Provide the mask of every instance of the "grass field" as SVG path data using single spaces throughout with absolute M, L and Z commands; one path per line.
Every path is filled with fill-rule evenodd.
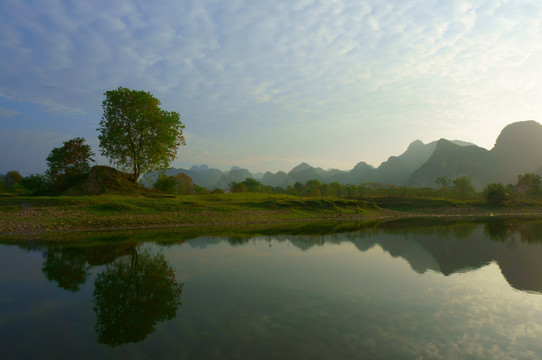
M 7 236 L 22 234 L 75 231 L 195 226 L 214 226 L 283 223 L 298 223 L 320 221 L 351 221 L 418 216 L 481 216 L 529 213 L 534 214 L 542 213 L 542 205 L 537 202 L 512 204 L 506 207 L 492 208 L 479 201 L 461 201 L 457 200 L 386 197 L 359 199 L 350 199 L 330 197 L 318 198 L 299 197 L 286 195 L 253 193 L 174 196 L 160 195 L 109 195 L 85 196 L 29 197 L 8 195 L 0 196 L 0 235 Z

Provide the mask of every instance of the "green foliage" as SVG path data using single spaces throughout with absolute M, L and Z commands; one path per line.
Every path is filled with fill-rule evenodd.
M 182 195 L 191 195 L 195 193 L 194 190 L 194 185 L 193 181 L 188 175 L 181 173 L 175 175 L 175 180 L 177 184 L 177 194 Z
M 9 190 L 13 193 L 17 195 L 21 195 L 28 194 L 28 189 L 21 183 L 17 183 L 13 185 L 12 185 Z
M 471 182 L 471 176 L 463 176 L 455 179 L 452 181 L 453 186 L 452 190 L 456 197 L 460 199 L 471 199 L 476 197 L 476 191 L 473 186 Z
M 522 175 L 518 175 L 517 190 L 518 188 L 519 193 L 528 198 L 536 198 L 540 196 L 542 192 L 542 180 L 540 175 L 529 173 Z
M 507 187 L 501 183 L 489 183 L 484 189 L 482 193 L 484 198 L 489 204 L 494 205 L 502 205 L 509 201 L 510 197 L 507 191 Z
M 212 190 L 208 193 L 213 194 L 223 194 L 224 192 L 224 190 L 219 188 L 216 188 Z
M 47 159 L 48 169 L 46 173 L 52 183 L 53 191 L 58 192 L 66 189 L 84 178 L 85 174 L 89 173 L 90 167 L 90 162 L 93 161 L 92 156 L 94 156 L 90 146 L 84 143 L 86 139 L 78 137 L 64 142 L 62 147 L 52 149 Z
M 177 183 L 174 177 L 172 176 L 160 175 L 153 185 L 153 188 L 160 191 L 171 194 L 176 194 L 177 192 Z
M 194 193 L 197 195 L 206 195 L 208 194 L 208 190 L 207 189 L 196 184 L 194 184 Z
M 117 89 L 104 92 L 105 98 L 102 104 L 103 115 L 99 125 L 99 137 L 101 154 L 109 158 L 111 162 L 132 173 L 133 182 L 137 182 L 140 174 L 156 170 L 164 170 L 175 159 L 178 147 L 185 144 L 182 131 L 185 127 L 180 120 L 180 115 L 176 112 L 168 112 L 160 108 L 160 101 L 149 92 L 132 90 L 122 87 Z
M 194 184 L 192 180 L 189 176 L 185 174 L 180 173 L 173 176 L 169 176 L 163 175 L 159 176 L 153 185 L 154 189 L 167 193 L 177 195 L 189 195 L 194 194 Z
M 48 177 L 44 175 L 38 174 L 32 174 L 23 178 L 21 183 L 24 187 L 27 190 L 28 194 L 35 195 L 41 195 L 45 194 L 49 192 L 51 187 L 51 184 Z
M 308 180 L 302 190 L 301 194 L 304 196 L 320 196 L 322 195 L 321 190 L 322 184 L 317 180 Z
M 442 188 L 446 188 L 450 187 L 451 181 L 452 180 L 445 176 L 440 176 L 436 178 L 435 182 Z
M 248 190 L 245 184 L 241 182 L 239 183 L 234 183 L 230 184 L 230 191 L 233 193 L 237 193 L 248 192 Z
M 242 183 L 244 184 L 248 192 L 265 192 L 264 190 L 264 186 L 259 182 L 256 180 L 252 178 L 246 178 Z
M 0 175 L 0 191 L 7 191 L 21 193 L 18 189 L 22 188 L 21 187 L 15 185 L 20 184 L 23 178 L 21 174 L 18 171 L 14 170 L 10 170 L 12 171 L 8 171 L 5 175 Z

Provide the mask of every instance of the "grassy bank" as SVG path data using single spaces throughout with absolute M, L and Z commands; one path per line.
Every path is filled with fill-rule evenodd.
M 396 198 L 385 197 L 360 199 L 328 198 L 303 198 L 285 195 L 248 193 L 174 197 L 160 196 L 117 195 L 40 197 L 0 196 L 0 235 L 5 236 L 34 233 L 116 229 L 193 226 L 241 225 L 292 222 L 362 220 L 416 216 L 478 216 L 519 214 L 524 213 L 537 214 L 542 213 L 542 205 L 537 202 L 512 204 L 506 207 L 491 208 L 479 201 L 464 201 L 440 199 Z
M 376 216 L 385 212 L 372 203 L 366 201 L 334 198 L 302 198 L 283 195 L 253 194 L 218 194 L 201 196 L 153 197 L 121 195 L 41 197 L 28 197 L 8 196 L 0 197 L 0 233 L 42 232 L 96 229 L 197 225 L 249 224 L 317 219 L 332 219 L 346 217 Z

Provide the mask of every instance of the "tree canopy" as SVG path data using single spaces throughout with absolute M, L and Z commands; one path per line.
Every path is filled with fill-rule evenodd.
M 131 173 L 135 183 L 142 173 L 157 170 L 164 170 L 175 159 L 178 147 L 185 144 L 182 131 L 185 127 L 180 120 L 180 115 L 176 112 L 168 112 L 160 108 L 160 101 L 149 92 L 132 90 L 121 87 L 117 89 L 104 92 L 105 98 L 102 104 L 103 115 L 98 127 L 101 154 L 109 158 L 110 162 Z
M 68 186 L 79 179 L 79 178 L 90 171 L 90 162 L 93 161 L 92 156 L 94 156 L 90 146 L 84 143 L 86 139 L 78 137 L 64 142 L 62 147 L 52 149 L 47 159 L 48 169 L 46 173 L 57 190 Z

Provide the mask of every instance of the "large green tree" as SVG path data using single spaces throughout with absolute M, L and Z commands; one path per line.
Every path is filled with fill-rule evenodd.
M 107 157 L 113 163 L 126 171 L 131 171 L 133 181 L 136 182 L 141 174 L 149 171 L 166 169 L 176 156 L 178 147 L 185 144 L 182 131 L 185 127 L 180 120 L 180 115 L 176 112 L 168 112 L 160 108 L 160 101 L 149 92 L 132 90 L 122 87 L 117 89 L 104 92 L 105 98 L 102 104 L 103 115 L 98 128 L 101 154 Z

